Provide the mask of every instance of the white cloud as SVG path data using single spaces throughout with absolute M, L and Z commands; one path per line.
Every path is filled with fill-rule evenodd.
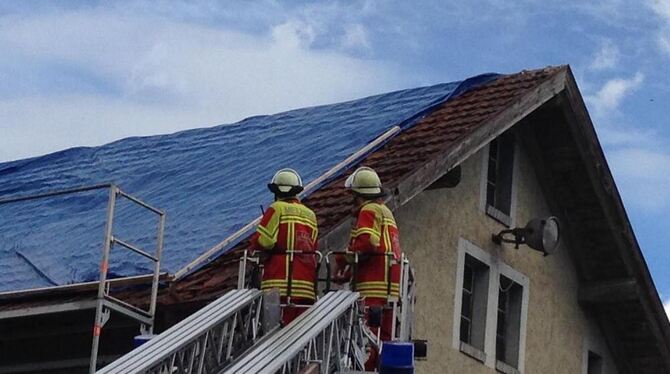
M 664 308 L 667 315 L 670 321 L 670 299 L 668 299 L 664 304 Z
M 30 156 L 77 145 L 96 145 L 127 136 L 170 132 L 187 128 L 231 122 L 249 116 L 350 99 L 406 86 L 405 77 L 396 66 L 382 61 L 352 57 L 338 49 L 310 48 L 320 32 L 315 24 L 296 20 L 288 20 L 260 33 L 243 33 L 227 28 L 201 24 L 139 12 L 135 9 L 88 8 L 75 11 L 58 11 L 28 15 L 0 17 L 0 55 L 9 56 L 0 65 L 4 89 L 17 91 L 4 96 L 0 87 L 0 131 L 0 161 Z M 21 92 L 25 85 L 24 78 L 37 75 L 36 68 L 55 66 L 92 75 L 100 90 L 91 92 L 54 92 L 51 86 L 58 86 L 58 81 L 38 92 Z M 348 39 L 350 44 L 360 46 L 368 42 L 363 31 L 354 29 Z
M 670 0 L 649 0 L 649 4 L 652 10 L 659 16 L 666 20 L 666 21 L 670 21 Z
M 603 70 L 615 68 L 618 65 L 620 57 L 620 52 L 617 46 L 613 42 L 608 40 L 604 42 L 601 47 L 596 54 L 590 66 L 591 70 Z
M 280 46 L 288 48 L 310 48 L 316 37 L 316 32 L 313 26 L 307 23 L 297 20 L 292 20 L 274 27 L 272 31 L 273 38 Z
M 658 47 L 662 53 L 670 55 L 670 0 L 648 0 L 647 4 L 651 9 L 661 20 L 661 25 L 657 31 L 657 35 L 656 39 Z
M 638 88 L 642 83 L 644 79 L 644 75 L 639 72 L 634 75 L 636 76 L 627 79 L 625 78 L 617 78 L 607 81 L 598 92 L 591 96 L 587 96 L 587 100 L 595 111 L 596 116 L 601 116 L 606 114 L 609 112 L 617 111 L 622 99 Z

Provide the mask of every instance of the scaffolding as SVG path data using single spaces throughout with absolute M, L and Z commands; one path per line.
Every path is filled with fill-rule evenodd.
M 24 196 L 0 199 L 0 205 L 10 204 L 54 197 L 107 189 L 109 193 L 107 207 L 104 237 L 96 303 L 96 313 L 93 328 L 93 336 L 89 366 L 89 373 L 94 374 L 97 368 L 97 360 L 100 337 L 103 327 L 109 319 L 112 311 L 122 314 L 140 323 L 140 333 L 151 334 L 153 330 L 156 307 L 156 301 L 160 275 L 160 261 L 163 248 L 163 240 L 165 224 L 165 212 L 152 206 L 133 196 L 123 191 L 116 185 L 112 183 L 105 183 Z M 153 262 L 153 268 L 149 306 L 148 311 L 115 298 L 110 293 L 112 281 L 108 279 L 109 261 L 111 251 L 115 245 L 119 246 L 140 255 Z M 158 216 L 156 247 L 155 251 L 151 253 L 128 242 L 114 236 L 113 231 L 116 205 L 118 198 L 123 198 L 153 213 Z

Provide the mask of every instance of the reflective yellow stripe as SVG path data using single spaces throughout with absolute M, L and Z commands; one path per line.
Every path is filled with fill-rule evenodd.
M 363 234 L 369 234 L 374 237 L 379 239 L 380 235 L 375 229 L 364 227 L 356 230 L 352 231 L 352 237 L 356 237 Z
M 271 238 L 274 236 L 273 233 L 269 232 L 266 228 L 260 225 L 257 228 L 258 232 L 262 235 L 267 236 L 265 237 Z
M 394 219 L 386 217 L 385 216 L 382 220 L 383 224 L 391 226 L 396 227 L 396 223 Z
M 286 285 L 288 284 L 288 280 L 264 280 L 260 283 L 263 285 Z M 298 285 L 308 287 L 313 287 L 314 283 L 309 281 L 299 280 L 294 280 L 296 279 L 292 280 L 292 286 L 296 286 Z
M 303 217 L 292 215 L 285 215 L 287 216 L 282 216 L 281 219 L 282 223 L 293 222 L 295 222 L 303 224 L 310 227 L 310 228 L 315 229 L 317 228 L 317 223 L 314 221 Z
M 301 287 L 292 287 L 291 292 L 291 297 L 303 297 L 313 299 L 315 298 L 315 293 L 313 288 Z M 278 290 L 281 296 L 288 296 L 288 291 L 287 287 L 282 287 L 266 285 L 262 284 L 261 289 L 264 290 L 274 289 Z
M 317 298 L 316 297 L 314 293 L 303 292 L 297 291 L 292 291 L 291 296 L 292 297 L 304 298 L 313 300 Z M 288 294 L 287 290 L 279 290 L 279 292 L 280 296 L 284 296 L 284 297 L 288 296 Z M 267 289 L 262 289 L 265 290 L 269 290 Z M 372 297 L 376 297 L 374 296 L 369 296 Z
M 293 291 L 297 290 L 301 290 L 310 292 L 314 292 L 314 291 L 313 287 L 301 286 L 296 285 L 292 285 L 291 289 Z M 287 290 L 289 286 L 285 285 L 262 285 L 262 288 L 274 288 Z
M 280 202 L 276 202 L 271 205 L 271 207 L 274 211 L 268 222 L 266 222 L 265 226 L 259 224 L 256 231 L 260 234 L 258 243 L 265 249 L 270 249 L 274 247 L 276 243 L 279 229 L 279 224 L 281 212 L 282 208 Z

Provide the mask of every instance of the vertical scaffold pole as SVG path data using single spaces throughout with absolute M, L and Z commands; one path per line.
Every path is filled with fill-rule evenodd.
M 156 261 L 154 265 L 154 272 L 153 276 L 151 296 L 149 312 L 153 321 L 155 317 L 157 299 L 157 295 L 159 282 L 160 268 L 161 258 L 163 247 L 164 232 L 166 215 L 164 211 L 159 214 L 159 221 L 157 238 Z M 152 323 L 148 330 L 149 334 L 153 334 L 154 325 Z
M 107 217 L 105 229 L 105 235 L 103 249 L 102 260 L 100 266 L 100 280 L 98 290 L 96 312 L 95 320 L 93 330 L 93 339 L 90 362 L 89 369 L 89 374 L 94 374 L 97 368 L 97 359 L 101 330 L 107 319 L 109 311 L 104 311 L 105 292 L 109 258 L 113 237 L 112 239 L 113 222 L 117 191 L 116 185 L 112 184 L 110 188 L 107 212 Z

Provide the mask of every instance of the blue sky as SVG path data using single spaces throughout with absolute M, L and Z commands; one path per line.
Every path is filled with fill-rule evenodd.
M 665 109 L 670 107 L 670 0 L 542 1 L 538 0 L 410 1 L 365 0 L 316 2 L 286 1 L 119 2 L 15 1 L 0 4 L 0 161 L 29 157 L 77 145 L 98 145 L 126 136 L 162 133 L 235 121 L 248 116 L 349 99 L 390 90 L 461 79 L 484 72 L 507 72 L 570 63 L 592 116 L 637 235 L 663 299 L 670 305 L 670 259 L 665 244 L 670 241 L 670 130 Z

